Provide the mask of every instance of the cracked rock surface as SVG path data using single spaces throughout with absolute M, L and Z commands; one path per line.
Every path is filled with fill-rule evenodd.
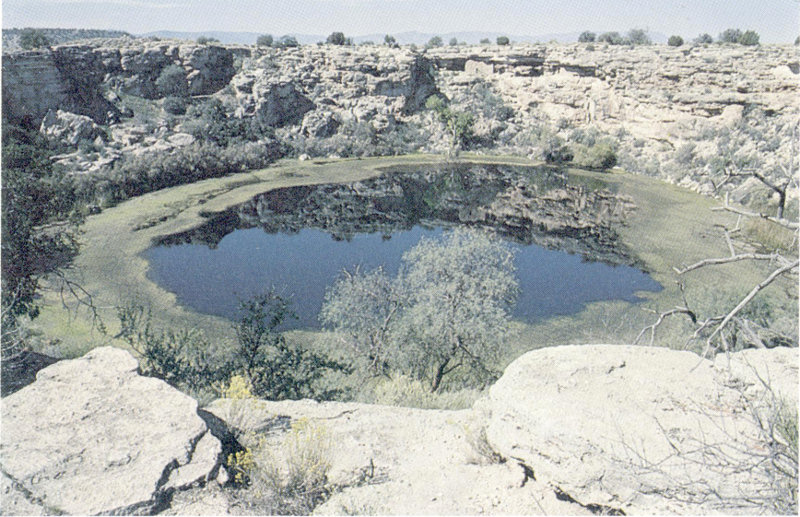
M 128 352 L 110 347 L 96 348 L 80 359 L 62 361 L 40 371 L 35 382 L 2 400 L 2 442 L 0 446 L 0 465 L 3 475 L 3 514 L 38 513 L 33 507 L 43 513 L 96 514 L 150 513 L 167 502 L 172 491 L 214 479 L 219 469 L 220 444 L 197 413 L 197 402 L 157 379 L 139 376 L 137 362 Z

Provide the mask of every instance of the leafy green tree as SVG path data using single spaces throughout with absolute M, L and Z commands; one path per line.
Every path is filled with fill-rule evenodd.
M 702 33 L 698 37 L 694 39 L 694 43 L 697 44 L 709 44 L 713 43 L 713 38 L 710 34 L 706 33 Z
M 593 32 L 588 31 L 584 31 L 579 35 L 578 42 L 584 43 L 588 43 L 595 42 L 596 38 L 596 34 Z
M 652 44 L 652 41 L 645 30 L 641 29 L 631 29 L 628 34 L 628 39 L 631 44 L 636 45 L 647 45 Z
M 480 40 L 480 44 L 484 45 L 488 45 L 491 44 L 491 40 L 488 38 L 483 38 Z
M 263 34 L 258 37 L 256 41 L 256 45 L 258 46 L 269 47 L 273 45 L 273 36 L 270 34 Z
M 426 45 L 428 47 L 441 47 L 443 44 L 442 38 L 438 36 L 435 36 L 431 38 L 430 39 Z
M 163 96 L 186 97 L 189 93 L 189 87 L 184 68 L 176 64 L 172 64 L 164 68 L 161 72 L 155 83 L 158 90 Z
M 751 30 L 746 30 L 739 38 L 737 43 L 748 46 L 752 46 L 759 45 L 760 39 L 759 35 L 755 31 Z
M 21 48 L 28 50 L 38 48 L 46 47 L 50 45 L 50 41 L 46 36 L 44 32 L 38 29 L 26 28 L 21 31 L 19 39 L 19 44 Z
M 719 35 L 718 40 L 721 43 L 738 43 L 742 36 L 742 32 L 740 29 L 730 28 L 724 31 Z
M 497 45 L 502 45 L 500 46 L 509 45 L 510 43 L 510 39 L 506 36 L 498 36 L 496 40 Z
M 684 41 L 682 37 L 678 35 L 671 35 L 668 40 L 668 44 L 669 46 L 678 47 L 683 45 Z
M 513 265 L 513 253 L 507 245 L 483 232 L 460 229 L 450 233 L 441 239 L 424 239 L 403 255 L 401 270 L 394 280 L 387 278 L 381 270 L 343 275 L 328 291 L 322 313 L 324 322 L 347 337 L 356 351 L 368 359 L 373 372 L 384 373 L 395 370 L 429 382 L 432 393 L 439 390 L 445 377 L 457 370 L 466 379 L 481 383 L 493 380 L 497 374 L 492 368 L 508 332 L 511 308 L 516 299 L 518 288 Z
M 384 44 L 388 46 L 393 47 L 397 46 L 397 42 L 394 36 L 387 34 L 386 34 L 384 38 Z
M 23 348 L 21 321 L 35 319 L 39 315 L 38 295 L 42 279 L 49 275 L 59 277 L 59 265 L 78 251 L 77 226 L 79 218 L 73 216 L 77 202 L 72 177 L 54 171 L 49 157 L 53 154 L 46 139 L 36 131 L 14 126 L 4 119 L 2 139 L 2 236 L 0 243 L 2 250 L 2 307 L 2 360 L 8 360 Z M 68 224 L 55 224 L 47 231 L 42 231 L 41 226 L 56 221 Z M 79 287 L 69 283 L 65 285 L 65 292 L 75 292 Z
M 457 46 L 458 44 L 458 39 L 454 37 L 449 40 L 449 45 L 452 46 Z
M 333 32 L 326 38 L 326 43 L 336 45 L 345 45 L 346 41 L 346 38 L 343 32 Z
M 238 344 L 234 353 L 235 369 L 243 372 L 252 386 L 253 393 L 259 397 L 274 400 L 307 398 L 322 399 L 329 399 L 337 394 L 339 390 L 330 390 L 318 387 L 318 382 L 327 370 L 347 371 L 347 366 L 305 349 L 289 344 L 278 328 L 286 319 L 295 317 L 288 300 L 272 291 L 266 294 L 257 296 L 240 303 L 240 318 L 234 326 Z

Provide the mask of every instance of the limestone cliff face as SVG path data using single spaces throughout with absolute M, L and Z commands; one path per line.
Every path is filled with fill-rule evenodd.
M 47 50 L 8 53 L 4 55 L 2 68 L 4 109 L 12 122 L 26 120 L 37 126 L 49 110 L 61 109 L 90 117 L 98 123 L 112 123 L 119 119 L 119 106 L 114 95 L 105 96 L 110 90 L 151 99 L 160 97 L 155 82 L 162 70 L 173 63 L 186 69 L 190 95 L 209 95 L 227 85 L 234 74 L 233 62 L 234 54 L 230 49 L 214 46 L 165 44 L 157 42 L 135 43 L 125 40 L 130 45 L 118 48 L 92 45 L 60 45 Z
M 718 122 L 726 122 L 736 115 L 741 116 L 743 106 L 758 106 L 771 116 L 788 109 L 796 111 L 800 65 L 796 49 L 788 46 L 743 47 L 739 46 L 702 46 L 679 48 L 656 46 L 625 47 L 597 45 L 594 50 L 588 50 L 586 45 L 570 45 L 470 48 L 464 50 L 447 48 L 430 51 L 429 56 L 447 73 L 442 82 L 446 93 L 455 94 L 479 78 L 493 83 L 501 94 L 521 111 L 541 111 L 553 118 L 564 118 L 574 123 L 621 124 L 646 136 L 668 133 L 674 123 L 719 117 Z M 668 124 L 659 129 L 653 124 Z

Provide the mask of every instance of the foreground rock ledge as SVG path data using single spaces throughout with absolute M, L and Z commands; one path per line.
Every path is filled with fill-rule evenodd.
M 159 380 L 140 376 L 137 361 L 126 351 L 109 347 L 96 348 L 81 359 L 63 361 L 41 370 L 35 383 L 2 400 L 2 443 L 0 447 L 0 463 L 3 475 L 3 513 L 131 514 L 153 512 L 166 503 L 172 491 L 216 478 L 220 465 L 221 444 L 197 413 L 197 402 Z

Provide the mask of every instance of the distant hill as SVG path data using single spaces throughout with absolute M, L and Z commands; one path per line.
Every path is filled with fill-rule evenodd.
M 60 44 L 72 41 L 96 38 L 108 38 L 131 37 L 129 33 L 124 31 L 93 29 L 73 29 L 51 28 L 40 29 L 52 44 Z M 2 44 L 4 50 L 14 50 L 19 48 L 19 36 L 24 29 L 18 28 L 2 29 Z

